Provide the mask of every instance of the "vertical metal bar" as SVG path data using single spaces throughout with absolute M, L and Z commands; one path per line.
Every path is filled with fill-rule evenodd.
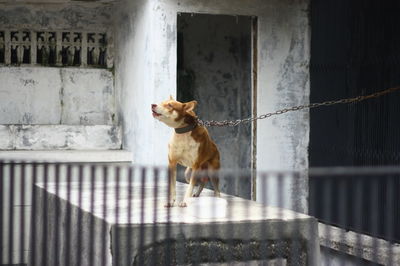
M 258 71 L 258 21 L 257 17 L 252 17 L 252 27 L 251 31 L 252 35 L 252 62 L 251 66 L 252 80 L 252 116 L 257 118 L 257 93 Z M 257 189 L 257 171 L 256 173 L 257 165 L 257 120 L 252 121 L 252 154 L 251 158 L 252 178 L 252 200 L 256 201 L 257 197 L 256 193 Z
M 59 250 L 60 242 L 59 235 L 61 232 L 61 228 L 59 215 L 60 211 L 60 201 L 56 199 L 55 204 L 55 214 L 56 212 L 55 219 L 55 223 L 54 232 L 55 236 L 54 243 L 54 259 L 53 261 L 60 265 L 61 265 L 61 260 L 59 257 L 60 253 Z M 60 164 L 56 164 L 55 167 L 55 193 L 56 197 L 59 197 L 60 174 Z
M 193 261 L 195 265 L 201 263 L 201 258 L 203 254 L 200 254 L 200 249 L 194 249 L 193 257 Z M 195 223 L 194 228 L 195 232 L 198 233 L 200 232 L 201 228 L 201 224 L 199 223 Z M 196 213 L 200 211 L 197 208 L 195 211 Z M 229 233 L 231 232 L 227 232 L 227 235 L 231 234 Z M 212 176 L 215 173 L 211 173 Z M 199 237 L 197 236 L 195 237 L 199 239 Z
M 262 219 L 265 220 L 268 214 L 267 212 L 267 208 L 266 204 L 267 200 L 266 194 L 267 196 L 268 186 L 268 181 L 269 175 L 265 174 L 267 173 L 261 173 L 260 176 L 258 184 L 261 188 L 261 195 L 258 195 L 261 202 L 264 205 L 262 209 Z M 264 241 L 264 234 L 266 234 L 267 227 L 266 222 L 263 222 L 261 226 L 261 230 L 260 237 L 263 241 L 260 244 L 260 260 L 265 260 L 267 259 L 269 254 L 268 243 L 267 241 Z M 279 190 L 278 188 L 278 193 L 282 193 Z
M 250 244 L 251 246 L 251 239 L 249 238 L 247 239 L 243 239 L 243 254 L 242 258 L 246 261 L 248 261 L 252 259 L 252 255 Z M 249 217 L 249 211 L 251 207 L 249 206 L 252 202 L 248 200 L 246 200 L 245 199 L 244 204 L 246 204 L 245 213 L 245 217 Z M 247 179 L 246 174 L 247 173 L 243 173 L 243 175 L 239 174 L 238 179 L 243 179 L 243 178 Z
M 131 224 L 132 220 L 132 203 L 133 205 L 132 196 L 132 190 L 133 184 L 132 180 L 134 177 L 134 169 L 131 167 L 129 167 L 128 174 L 128 226 L 128 238 L 127 243 L 128 249 L 132 249 L 132 239 L 133 237 L 132 232 L 132 228 Z M 127 253 L 127 262 L 130 258 L 130 254 Z
M 35 266 L 36 264 L 36 246 L 35 244 L 37 240 L 36 237 L 36 222 L 35 220 L 37 216 L 35 215 L 31 215 L 31 229 L 30 233 L 31 237 L 30 242 L 30 249 L 31 254 L 30 258 L 29 265 Z M 33 214 L 36 213 L 37 206 L 36 197 L 37 189 L 35 188 L 35 184 L 37 180 L 37 164 L 33 162 L 32 167 L 32 204 L 31 211 Z
M 210 225 L 210 236 L 211 236 L 209 240 L 210 241 L 214 244 L 211 245 L 215 245 L 217 238 L 215 237 L 216 233 L 216 223 L 211 222 Z M 213 260 L 213 253 L 211 248 L 207 248 L 207 261 L 215 262 Z M 198 172 L 194 178 L 198 179 L 197 180 L 197 182 L 201 182 L 201 177 L 202 177 L 204 173 L 203 171 L 205 170 L 202 170 L 201 174 L 199 173 Z M 211 205 L 211 217 L 214 217 L 216 208 L 215 205 Z M 234 183 L 240 184 L 240 178 L 242 178 L 238 175 L 235 176 L 236 182 Z M 215 176 L 215 172 L 213 171 L 210 176 L 209 178 L 214 178 Z M 182 247 L 184 247 L 184 240 L 182 237 Z M 245 243 L 243 243 L 243 251 L 244 253 L 245 247 Z
M 89 242 L 88 240 L 89 248 L 89 265 L 94 265 L 94 245 L 96 244 L 94 240 L 94 225 L 95 227 L 94 220 L 94 207 L 95 183 L 95 179 L 96 167 L 97 166 L 93 165 L 90 168 L 90 214 Z
M 171 248 L 172 242 L 170 242 L 171 236 L 171 210 L 172 206 L 168 208 L 167 207 L 167 212 L 166 231 L 166 235 L 165 239 L 167 239 L 165 247 L 165 258 L 164 262 L 165 262 L 164 266 L 168 266 L 170 265 L 172 261 L 171 257 Z M 168 204 L 170 203 L 172 199 L 170 197 L 170 191 L 171 183 L 170 185 L 171 180 L 172 170 L 168 168 L 168 181 L 167 196 Z
M 375 177 L 372 177 L 372 181 L 370 184 L 370 188 L 371 190 L 369 194 L 370 216 L 370 223 L 371 233 L 373 237 L 372 250 L 372 255 L 373 261 L 377 261 L 378 255 L 378 248 L 379 248 L 377 240 L 378 240 L 379 232 L 378 227 L 379 205 L 379 199 L 378 195 L 379 191 L 378 177 L 373 176 Z M 384 175 L 382 178 L 385 179 Z
M 323 220 L 328 222 L 332 221 L 332 212 L 334 205 L 333 207 L 332 192 L 332 182 L 333 184 L 332 178 L 334 177 L 326 176 L 328 177 L 323 177 L 322 190 L 323 197 L 322 198 L 322 210 L 323 208 L 322 214 Z M 325 230 L 326 231 L 322 232 L 325 238 L 325 239 L 329 240 L 331 234 L 330 227 L 326 226 L 324 228 Z M 326 264 L 330 265 L 330 261 Z
M 141 189 L 140 210 L 140 228 L 139 245 L 139 249 L 138 264 L 141 265 L 145 265 L 144 250 L 145 226 L 144 228 L 145 212 L 145 192 L 146 172 L 146 168 L 142 167 L 141 178 Z
M 115 224 L 117 224 L 118 226 L 119 220 L 119 208 L 120 188 L 120 167 L 118 166 L 116 166 L 115 171 L 116 176 L 115 177 L 115 204 L 116 208 L 115 213 Z M 119 230 L 115 230 L 115 241 L 116 245 L 115 250 L 115 260 L 117 263 L 118 264 L 120 260 L 119 255 L 119 244 L 120 240 L 119 235 Z
M 228 255 L 230 260 L 237 260 L 240 258 L 239 254 L 234 253 L 233 250 L 234 252 L 236 245 L 234 236 L 233 238 L 229 238 L 229 245 L 231 248 Z M 228 211 L 230 219 L 228 230 L 228 234 L 230 235 L 234 235 L 235 229 L 235 224 L 234 219 L 235 213 L 233 212 L 234 208 L 231 208 L 233 209 L 228 208 Z M 236 185 L 238 182 L 237 178 L 237 174 L 233 170 L 232 172 L 226 171 L 228 177 L 227 179 L 231 182 Z M 242 204 L 242 202 L 232 201 L 232 203 L 237 205 Z M 230 195 L 230 197 L 235 197 L 231 195 Z
M 301 255 L 302 250 L 301 249 L 302 246 L 299 239 L 300 231 L 300 220 L 299 222 L 297 211 L 299 211 L 301 207 L 301 203 L 298 201 L 294 201 L 296 202 L 293 202 L 292 206 L 296 211 L 294 214 L 295 218 L 294 223 L 294 237 L 291 239 L 290 244 L 291 244 L 290 249 L 290 254 L 287 255 L 292 257 L 292 261 L 297 261 L 301 260 L 302 256 Z M 300 191 L 299 191 L 301 179 L 301 173 L 296 172 L 291 175 L 291 177 L 289 177 L 293 179 L 294 186 L 294 191 L 290 192 L 295 194 L 293 195 L 301 195 Z M 310 264 L 310 260 L 311 259 L 307 258 L 308 260 L 307 264 Z M 289 178 L 288 176 L 285 178 Z M 288 243 L 289 245 L 289 240 Z
M 48 201 L 47 197 L 48 177 L 48 164 L 43 164 L 44 171 L 43 184 L 43 197 L 42 201 L 43 205 L 43 215 L 42 234 L 42 238 L 41 236 L 42 242 L 42 256 L 41 254 L 42 259 L 41 266 L 46 266 L 47 264 L 47 251 L 48 247 L 47 244 L 48 236 L 47 232 L 48 222 Z
M 64 256 L 65 261 L 65 265 L 69 265 L 71 264 L 70 260 L 71 250 L 71 210 L 72 206 L 70 202 L 71 194 L 71 187 L 72 171 L 72 167 L 71 165 L 67 165 L 67 173 L 66 180 L 67 184 L 66 207 L 66 213 L 65 218 L 66 222 L 65 227 L 65 252 Z
M 277 204 L 279 208 L 283 208 L 284 203 L 284 199 L 283 196 L 286 191 L 284 189 L 284 177 L 282 173 L 278 173 L 277 176 L 277 186 L 278 184 L 277 190 L 282 192 L 277 195 Z M 280 257 L 284 257 L 284 240 L 282 239 L 277 239 L 276 248 L 276 256 L 282 258 Z M 280 221 L 277 226 L 277 233 L 278 235 L 282 235 L 283 231 L 283 225 Z M 290 265 L 290 262 L 291 258 L 289 257 L 288 256 L 288 261 Z M 279 217 L 279 219 L 284 219 L 284 217 Z
M 21 209 L 20 216 L 20 243 L 19 250 L 20 248 L 19 261 L 21 263 L 25 263 L 24 259 L 25 241 L 25 222 L 26 224 L 25 218 L 26 220 L 25 213 L 25 181 L 26 183 L 25 176 L 25 169 L 26 165 L 25 163 L 21 163 L 20 168 L 20 203 L 20 211 Z M 2 193 L 1 189 L 0 188 L 0 193 Z M 0 266 L 1 264 L 1 259 L 0 261 Z M 1 226 L 0 229 L 1 231 Z
M 308 174 L 309 194 L 309 199 L 308 197 L 309 205 L 309 210 L 308 208 L 309 214 L 307 215 L 313 216 L 317 216 L 317 212 L 316 209 L 317 209 L 316 204 L 316 185 L 317 177 L 312 175 L 309 172 Z M 309 236 L 312 236 L 316 234 L 315 229 L 312 225 L 309 225 L 308 228 L 308 232 Z M 317 221 L 317 229 L 318 227 L 318 219 Z M 321 232 L 317 232 L 319 233 L 320 236 L 321 234 Z M 315 217 L 316 219 L 318 218 L 316 217 Z
M 159 173 L 159 169 L 155 167 L 154 172 L 154 183 L 153 181 L 154 188 L 153 193 L 154 197 L 153 206 L 154 210 L 153 211 L 153 227 L 152 234 L 153 232 L 152 239 L 152 243 L 157 243 L 157 236 L 158 232 L 157 230 L 158 226 L 157 222 L 158 204 L 159 199 L 158 194 L 158 187 Z M 158 265 L 158 261 L 157 250 L 156 248 L 153 248 L 152 265 Z
M 152 243 L 157 243 L 157 235 L 158 231 L 157 230 L 158 226 L 157 222 L 158 202 L 159 197 L 158 196 L 158 188 L 159 170 L 160 169 L 156 168 L 154 170 L 154 196 L 153 209 L 154 207 L 153 214 L 153 234 L 152 239 L 153 239 Z M 157 258 L 158 258 L 157 254 L 157 250 L 155 247 L 153 250 L 153 259 L 152 264 L 154 265 L 158 265 L 158 263 Z
M 15 170 L 15 166 L 14 162 L 10 162 L 9 174 L 10 176 L 10 181 L 9 202 L 9 216 L 8 241 L 8 262 L 11 266 L 13 263 L 13 254 L 12 254 L 14 243 L 13 235 L 14 231 L 13 224 L 14 226 L 14 211 L 13 213 L 14 205 L 14 192 L 15 194 L 14 188 Z
M 395 239 L 394 232 L 394 217 L 395 205 L 393 201 L 397 192 L 398 188 L 395 184 L 398 184 L 398 182 L 393 182 L 400 177 L 400 176 L 393 175 L 388 178 L 386 185 L 385 183 L 386 188 L 386 192 L 385 203 L 386 201 L 385 212 L 386 216 L 384 222 L 384 228 L 385 228 L 384 232 L 385 236 L 388 241 L 388 260 L 385 265 L 395 265 L 393 261 L 393 246 L 391 242 Z
M 354 223 L 354 227 L 356 231 L 360 232 L 361 229 L 362 231 L 363 219 L 363 212 L 362 210 L 363 206 L 362 202 L 363 198 L 363 192 L 364 184 L 363 180 L 359 179 L 362 178 L 358 176 L 356 177 L 355 178 L 355 182 L 354 191 L 355 189 L 354 198 L 354 209 L 353 207 L 354 213 L 354 220 L 353 218 Z M 360 265 L 362 262 L 362 249 L 357 247 L 356 252 L 357 259 L 358 257 Z M 361 234 L 359 233 L 356 238 L 356 246 L 359 247 L 361 246 L 362 242 L 361 238 Z
M 339 207 L 338 214 L 339 214 L 338 221 L 340 227 L 342 228 L 346 228 L 348 223 L 348 219 L 347 215 L 348 209 L 348 187 L 346 186 L 347 182 L 344 178 L 337 177 L 339 178 L 338 183 L 338 189 L 337 193 L 339 194 L 338 199 L 338 209 Z M 347 235 L 345 230 L 341 230 L 341 236 L 340 234 L 341 241 L 345 244 L 343 245 L 347 245 Z
M 102 233 L 102 241 L 101 239 L 102 244 L 101 261 L 101 265 L 104 266 L 107 264 L 106 258 L 107 246 L 106 239 L 107 219 L 107 196 L 108 170 L 107 166 L 103 166 L 103 214 Z
M 3 203 L 3 195 L 5 195 L 4 182 L 4 172 L 3 174 L 4 168 L 4 162 L 0 160 L 0 246 L 3 246 L 3 235 L 5 232 L 4 233 L 3 222 L 3 212 L 4 208 Z M 0 252 L 0 264 L 3 264 L 3 249 L 1 249 Z
M 82 225 L 83 227 L 82 220 L 82 198 L 83 174 L 84 166 L 79 164 L 78 169 L 78 204 L 77 229 L 76 244 L 76 248 L 78 251 L 82 250 Z M 82 254 L 81 252 L 77 252 L 77 258 L 76 265 L 80 266 L 82 262 Z

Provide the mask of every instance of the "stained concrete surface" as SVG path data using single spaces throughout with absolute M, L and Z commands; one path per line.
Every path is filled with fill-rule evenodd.
M 0 65 L 0 125 L 4 125 L 0 130 L 0 150 L 21 149 L 35 150 L 52 149 L 120 149 L 122 144 L 121 137 L 121 129 L 118 125 L 118 117 L 116 113 L 116 104 L 113 73 L 110 69 L 54 68 L 24 64 L 20 66 L 12 66 Z M 91 32 L 105 32 L 109 37 L 107 57 L 112 61 L 113 53 L 113 16 L 111 12 L 113 8 L 111 1 L 97 1 L 90 3 L 66 1 L 40 1 L 0 1 L 0 30 L 64 31 Z
M 162 206 L 166 201 L 167 185 L 162 172 L 157 186 L 155 186 L 154 177 L 148 171 L 145 183 L 141 183 L 140 172 L 136 172 L 134 179 L 121 179 L 118 183 L 114 181 L 105 183 L 98 181 L 91 184 L 87 182 L 53 183 L 36 184 L 34 197 L 36 204 L 31 239 L 32 251 L 31 258 L 35 259 L 36 265 L 46 261 L 48 265 L 65 265 L 66 259 L 71 265 L 80 261 L 84 265 L 98 265 L 103 255 L 107 265 L 137 265 L 140 247 L 146 247 L 172 239 L 180 246 L 193 240 L 202 239 L 205 244 L 213 239 L 227 243 L 236 240 L 246 243 L 254 242 L 291 240 L 297 243 L 304 241 L 304 245 L 297 246 L 297 254 L 293 249 L 288 253 L 292 256 L 306 254 L 307 261 L 299 264 L 306 265 L 318 265 L 319 257 L 319 249 L 317 223 L 314 218 L 287 210 L 266 206 L 253 202 L 230 196 L 223 196 L 228 202 L 227 216 L 223 218 L 206 218 L 202 219 L 191 216 L 188 208 L 166 208 Z M 183 195 L 186 186 L 178 182 L 177 189 L 178 195 Z M 185 253 L 180 254 L 179 248 L 172 254 L 179 260 L 185 258 Z M 59 243 L 55 244 L 54 239 L 57 234 Z M 212 194 L 212 191 L 206 191 L 203 196 Z M 94 255 L 90 256 L 91 247 Z M 54 256 L 56 251 L 61 256 Z M 238 249 L 243 253 L 247 250 Z M 43 254 L 43 248 L 48 249 Z M 169 222 L 170 226 L 165 225 Z
M 34 67 L 0 67 L 0 124 L 34 124 L 55 125 L 59 124 L 70 125 L 112 125 L 117 123 L 115 103 L 114 80 L 112 73 L 108 70 L 100 69 L 64 68 Z
M 7 1 L 1 0 L 0 3 L 0 24 L 2 28 L 9 29 L 16 29 L 21 28 L 26 29 L 49 30 L 56 30 L 60 29 L 67 30 L 71 29 L 78 30 L 103 30 L 112 27 L 112 12 L 113 5 L 109 3 L 86 3 L 80 2 L 60 3 L 46 4 L 41 0 L 42 3 L 22 3 L 25 1 Z
M 116 150 L 121 149 L 122 145 L 121 129 L 119 126 L 99 125 L 0 125 L 0 150 L 82 150 Z

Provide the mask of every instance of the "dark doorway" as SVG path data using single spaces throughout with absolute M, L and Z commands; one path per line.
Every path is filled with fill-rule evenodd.
M 244 16 L 215 15 L 182 13 L 178 15 L 177 82 L 177 97 L 179 101 L 197 100 L 199 104 L 196 112 L 201 119 L 208 120 L 220 120 L 246 118 L 251 116 L 252 110 L 252 18 Z M 250 177 L 250 172 L 252 156 L 252 137 L 251 124 L 236 127 L 208 128 L 210 134 L 217 144 L 220 150 L 222 168 L 229 169 L 248 169 Z M 243 178 L 236 182 L 231 179 L 222 179 L 220 185 L 223 192 L 247 198 L 251 198 L 251 178 Z
M 325 100 L 345 98 L 376 92 L 391 87 L 400 85 L 400 22 L 398 18 L 400 11 L 400 2 L 396 0 L 381 1 L 369 0 L 350 1 L 346 0 L 313 0 L 311 7 L 312 32 L 311 55 L 311 102 L 320 102 Z M 341 166 L 365 166 L 400 165 L 400 93 L 395 93 L 356 104 L 336 106 L 311 110 L 310 150 L 310 167 Z M 399 193 L 394 194 L 391 199 L 386 198 L 388 184 L 395 184 L 397 192 L 399 188 L 399 177 L 386 176 L 347 178 L 341 181 L 336 177 L 320 179 L 310 178 L 310 213 L 328 223 L 339 224 L 344 227 L 372 234 L 400 240 L 400 224 Z M 356 210 L 349 207 L 347 221 L 343 222 L 339 212 L 328 217 L 324 209 L 335 210 L 343 194 L 352 196 L 362 186 L 361 192 L 367 199 L 373 190 L 377 190 L 378 202 L 374 202 L 375 210 L 368 202 L 363 203 L 361 213 L 362 217 L 352 218 Z M 356 219 L 369 220 L 376 219 L 380 220 L 379 227 L 374 228 L 366 222 L 356 224 Z M 388 236 L 384 234 L 384 225 L 390 223 L 395 229 L 394 235 Z M 327 199 L 323 188 L 329 186 L 332 192 L 331 198 Z M 324 198 L 330 201 L 331 205 L 321 204 Z M 345 200 L 350 205 L 351 197 Z

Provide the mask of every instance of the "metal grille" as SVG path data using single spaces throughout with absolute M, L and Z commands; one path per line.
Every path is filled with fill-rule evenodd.
M 165 208 L 164 204 L 168 198 L 168 170 L 163 168 L 131 167 L 107 165 L 4 162 L 0 162 L 0 233 L 1 245 L 0 260 L 3 265 L 17 264 L 40 265 L 214 265 L 235 265 L 328 265 L 334 261 L 340 265 L 351 264 L 368 265 L 366 264 L 396 265 L 400 264 L 400 250 L 398 244 L 394 244 L 397 225 L 390 211 L 396 204 L 394 182 L 399 182 L 400 168 L 373 168 L 311 169 L 308 176 L 312 181 L 335 177 L 322 188 L 323 196 L 318 205 L 327 217 L 338 214 L 339 220 L 348 219 L 382 228 L 384 233 L 371 236 L 341 228 L 341 222 L 334 226 L 317 222 L 316 218 L 284 208 L 296 208 L 299 202 L 294 202 L 295 195 L 308 192 L 301 186 L 297 186 L 299 179 L 308 177 L 307 173 L 295 172 L 257 172 L 257 180 L 262 192 L 259 196 L 258 203 L 225 194 L 220 198 L 215 198 L 211 190 L 204 190 L 200 197 L 191 199 L 187 208 Z M 380 206 L 379 198 L 383 196 L 376 190 L 362 192 L 335 198 L 330 195 L 337 193 L 335 182 L 341 185 L 343 180 L 352 176 L 364 178 L 369 175 L 387 177 L 386 206 Z M 234 183 L 249 171 L 240 170 L 222 170 L 217 173 L 222 178 L 228 178 Z M 387 218 L 364 216 L 366 207 L 376 210 L 378 214 L 383 213 Z M 177 189 L 177 199 L 182 198 L 186 185 L 178 182 Z M 347 205 L 354 206 L 351 212 Z M 312 207 L 311 212 L 320 209 Z
M 0 64 L 11 65 L 57 66 L 93 67 L 108 68 L 112 68 L 113 64 L 111 44 L 111 40 L 108 34 L 104 32 L 68 31 L 16 30 L 0 30 Z

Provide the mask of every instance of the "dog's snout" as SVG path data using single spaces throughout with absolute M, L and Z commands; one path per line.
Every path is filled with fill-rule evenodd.
M 157 104 L 151 104 L 152 109 L 156 108 L 157 106 Z

